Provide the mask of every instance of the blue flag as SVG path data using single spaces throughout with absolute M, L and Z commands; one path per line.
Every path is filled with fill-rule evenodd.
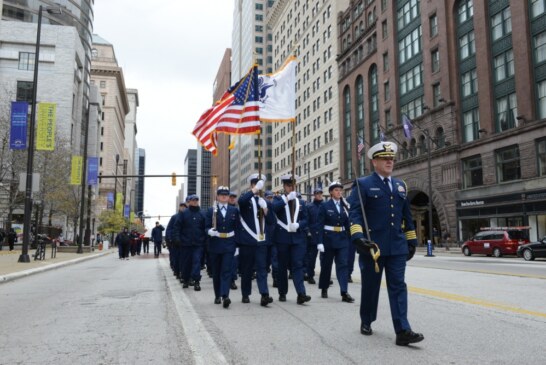
M 98 170 L 99 158 L 97 157 L 88 157 L 87 162 L 87 185 L 97 185 L 98 181 Z
M 411 132 L 413 128 L 412 122 L 406 114 L 402 114 L 402 121 L 403 125 L 404 135 L 408 140 L 412 138 Z
M 11 118 L 10 141 L 10 149 L 15 150 L 19 150 L 26 149 L 27 145 L 27 122 L 28 106 L 28 102 L 21 101 L 23 102 L 11 102 Z

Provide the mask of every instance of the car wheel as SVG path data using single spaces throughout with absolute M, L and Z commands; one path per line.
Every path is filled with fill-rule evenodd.
M 501 250 L 498 248 L 494 248 L 493 252 L 493 256 L 497 258 L 501 257 L 502 255 Z
M 523 258 L 527 261 L 531 261 L 535 259 L 531 250 L 529 249 L 525 249 L 523 252 Z
M 471 256 L 471 252 L 469 248 L 466 245 L 463 249 L 463 254 L 466 256 Z

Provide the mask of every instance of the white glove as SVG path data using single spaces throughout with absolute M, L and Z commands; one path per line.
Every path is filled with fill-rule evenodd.
M 291 192 L 287 195 L 287 199 L 290 201 L 296 199 L 297 197 L 297 193 L 293 191 Z
M 262 180 L 260 180 L 256 183 L 255 188 L 255 189 L 260 190 L 262 190 L 264 187 L 264 181 Z
M 211 229 L 208 230 L 208 235 L 212 237 L 217 237 L 218 235 L 218 231 L 215 231 L 217 230 L 211 228 Z
M 239 254 L 239 248 L 236 248 L 234 255 L 234 256 L 238 256 Z
M 262 198 L 260 197 L 258 201 L 258 205 L 263 209 L 267 209 L 267 205 L 266 201 Z
M 299 227 L 299 223 L 289 223 L 288 227 L 290 232 L 297 232 L 297 231 Z
M 325 250 L 324 246 L 321 242 L 321 244 L 318 244 L 317 247 L 318 251 L 323 253 Z

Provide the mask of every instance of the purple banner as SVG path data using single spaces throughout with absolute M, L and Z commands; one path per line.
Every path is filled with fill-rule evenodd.
M 28 106 L 28 102 L 11 102 L 11 118 L 10 141 L 10 149 L 15 150 L 21 150 L 27 148 L 27 122 Z
M 97 185 L 98 181 L 98 168 L 99 158 L 97 157 L 88 157 L 87 160 L 87 185 Z
M 107 195 L 107 209 L 113 209 L 114 205 L 114 193 L 112 192 L 108 192 Z

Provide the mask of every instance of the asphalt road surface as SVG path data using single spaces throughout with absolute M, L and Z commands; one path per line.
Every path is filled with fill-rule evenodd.
M 213 303 L 212 280 L 205 276 L 202 281 L 202 291 L 196 293 L 192 288 L 184 289 L 171 273 L 165 253 L 158 259 L 140 256 L 127 261 L 120 261 L 113 255 L 46 272 L 0 285 L 0 309 L 2 316 L 0 335 L 0 364 L 330 364 L 543 364 L 546 339 L 546 261 L 530 263 L 515 259 L 449 255 L 430 258 L 416 255 L 407 270 L 406 279 L 409 290 L 409 318 L 414 330 L 425 334 L 425 340 L 414 346 L 396 347 L 385 286 L 381 291 L 378 320 L 373 323 L 374 335 L 367 338 L 359 333 L 360 281 L 358 267 L 354 273 L 355 283 L 349 285 L 349 291 L 356 301 L 353 305 L 341 302 L 337 282 L 330 288 L 328 299 L 321 299 L 319 287 L 306 284 L 311 301 L 305 305 L 297 305 L 295 292 L 291 283 L 286 303 L 279 303 L 276 289 L 270 289 L 275 301 L 267 308 L 260 307 L 255 283 L 250 305 L 241 303 L 240 289 L 231 292 L 232 305 L 227 310 Z

